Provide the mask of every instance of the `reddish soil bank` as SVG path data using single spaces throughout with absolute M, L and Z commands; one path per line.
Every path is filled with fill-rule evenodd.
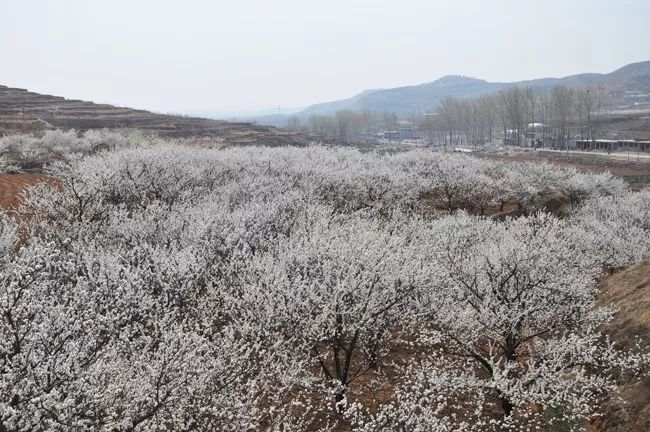
M 0 210 L 6 211 L 10 211 L 14 209 L 20 204 L 22 197 L 22 193 L 30 186 L 43 182 L 51 182 L 52 178 L 42 174 L 27 173 L 29 174 L 0 174 Z

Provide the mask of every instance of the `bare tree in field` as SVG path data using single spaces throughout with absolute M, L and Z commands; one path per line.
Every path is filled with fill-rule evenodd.
M 349 136 L 352 132 L 352 127 L 353 127 L 349 111 L 338 111 L 335 116 L 336 124 L 339 136 L 345 137 Z
M 540 92 L 538 100 L 538 114 L 540 122 L 544 125 L 542 128 L 542 136 L 545 147 L 547 140 L 546 139 L 552 136 L 552 128 L 551 126 L 553 114 L 553 107 L 552 107 L 550 94 L 547 92 Z
M 301 127 L 301 122 L 299 117 L 295 116 L 291 116 L 287 121 L 287 128 L 291 130 L 299 130 Z
M 537 118 L 539 95 L 538 91 L 533 87 L 529 86 L 525 88 L 524 87 L 523 92 L 525 101 L 526 117 L 527 118 L 526 133 L 530 132 L 529 130 L 529 126 L 532 126 L 534 132 L 536 124 L 535 126 Z
M 393 130 L 397 129 L 397 117 L 395 113 L 393 112 L 387 112 L 387 111 L 382 114 L 384 125 L 387 130 Z
M 367 109 L 362 112 L 363 120 L 365 124 L 368 131 L 373 133 L 377 133 L 380 122 L 379 118 L 380 116 L 378 112 L 374 110 Z
M 496 105 L 496 98 L 492 95 L 483 95 L 478 100 L 478 105 L 480 113 L 484 135 L 483 137 L 487 142 L 491 143 L 493 138 L 493 129 L 496 123 L 497 112 Z
M 592 141 L 591 147 L 593 150 L 593 141 L 595 138 L 594 123 L 598 118 L 600 114 L 602 101 L 602 92 L 600 88 L 596 87 L 589 87 L 575 91 L 575 110 L 581 139 Z
M 550 99 L 552 110 L 552 123 L 556 133 L 557 138 L 561 148 L 568 150 L 568 141 L 571 123 L 573 119 L 575 94 L 574 90 L 563 86 L 555 86 L 550 93 Z
M 439 113 L 435 112 L 424 115 L 418 123 L 420 129 L 424 131 L 425 135 L 430 143 L 436 143 L 436 144 L 444 142 L 446 134 L 445 126 Z
M 439 112 L 447 133 L 448 134 L 445 140 L 445 147 L 448 141 L 449 146 L 453 145 L 453 140 L 457 127 L 457 113 L 456 109 L 457 101 L 455 98 L 449 97 L 445 97 L 440 104 Z
M 513 140 L 513 144 L 517 145 L 521 145 L 521 137 L 526 125 L 526 101 L 523 90 L 516 86 L 499 91 L 499 101 L 505 122 L 504 127 L 504 134 L 507 135 L 508 125 L 512 132 Z
M 466 100 L 456 99 L 454 106 L 454 110 L 456 119 L 457 131 L 456 137 L 457 143 L 461 145 L 468 144 L 472 141 L 472 112 L 471 101 Z
M 590 89 L 590 93 L 592 101 L 592 110 L 590 111 L 589 122 L 590 133 L 592 144 L 595 139 L 595 135 L 596 131 L 595 128 L 598 123 L 600 116 L 602 112 L 602 108 L 604 96 L 604 91 L 603 87 L 599 85 Z
M 494 105 L 497 116 L 501 126 L 504 140 L 504 144 L 507 136 L 508 122 L 507 110 L 506 108 L 505 99 L 502 91 L 501 91 L 494 94 Z
M 323 115 L 312 115 L 309 119 L 309 129 L 313 132 L 325 136 L 330 136 L 335 134 L 335 127 L 333 118 L 331 116 Z

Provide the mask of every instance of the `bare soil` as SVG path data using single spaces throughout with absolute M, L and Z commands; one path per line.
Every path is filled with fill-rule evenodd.
M 504 160 L 516 162 L 527 162 L 548 163 L 563 168 L 574 168 L 584 172 L 595 172 L 597 173 L 608 172 L 618 176 L 641 176 L 650 175 L 650 161 L 646 161 L 642 160 L 636 163 L 632 158 L 630 162 L 623 160 L 610 158 L 594 155 L 568 155 L 557 153 L 550 153 L 536 152 L 538 153 L 512 151 L 507 154 L 501 155 L 480 155 L 478 156 L 496 160 Z
M 43 174 L 27 173 L 25 174 L 4 174 L 0 175 L 0 210 L 10 212 L 18 207 L 21 202 L 23 192 L 30 186 L 43 182 L 51 182 L 52 178 Z

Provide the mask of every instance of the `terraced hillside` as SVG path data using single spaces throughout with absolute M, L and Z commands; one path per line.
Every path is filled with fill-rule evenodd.
M 157 133 L 162 136 L 175 138 L 188 137 L 204 137 L 221 138 L 227 143 L 239 144 L 282 145 L 287 144 L 306 145 L 311 139 L 304 133 L 284 131 L 270 126 L 261 126 L 248 123 L 235 123 L 191 117 L 158 114 L 147 111 L 95 103 L 36 93 L 23 89 L 0 86 L 0 135 L 11 132 L 30 132 L 58 128 L 83 130 L 105 128 L 136 128 Z

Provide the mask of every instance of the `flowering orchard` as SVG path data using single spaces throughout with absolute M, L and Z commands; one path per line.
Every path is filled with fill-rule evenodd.
M 649 360 L 647 347 L 623 352 L 600 330 L 616 311 L 596 306 L 597 282 L 604 270 L 623 267 L 650 256 L 650 192 L 630 192 L 623 182 L 607 174 L 588 174 L 536 164 L 512 164 L 424 151 L 387 155 L 321 147 L 201 149 L 161 143 L 143 148 L 106 132 L 79 138 L 71 134 L 47 169 L 58 183 L 31 187 L 17 213 L 0 218 L 0 431 L 175 431 L 179 430 L 270 431 L 339 430 L 380 431 L 519 431 L 558 427 L 581 430 L 606 398 L 615 394 L 620 377 L 646 374 Z M 23 137 L 0 139 L 21 164 L 19 142 Z M 409 354 L 398 359 L 395 348 L 407 346 Z M 391 390 L 379 397 L 374 390 L 384 384 Z M 39 149 L 38 139 L 31 138 L 30 149 Z

